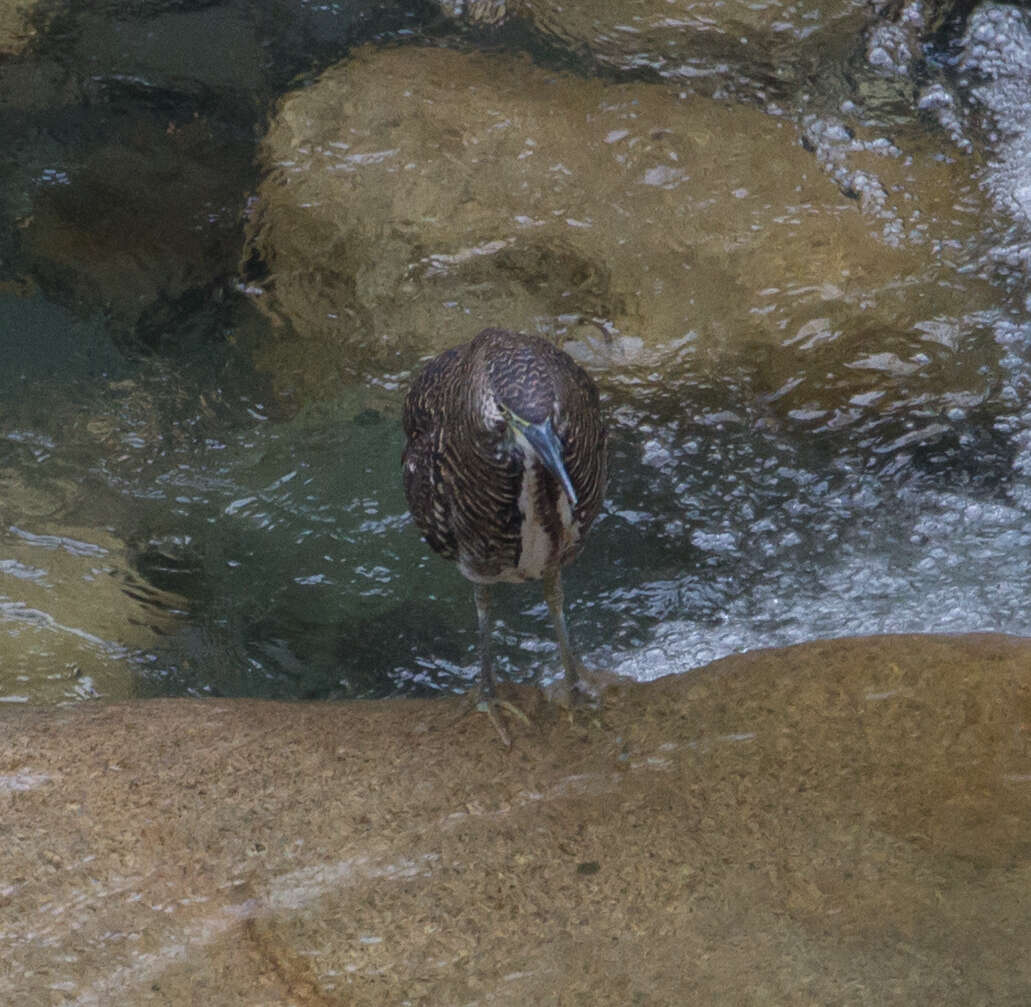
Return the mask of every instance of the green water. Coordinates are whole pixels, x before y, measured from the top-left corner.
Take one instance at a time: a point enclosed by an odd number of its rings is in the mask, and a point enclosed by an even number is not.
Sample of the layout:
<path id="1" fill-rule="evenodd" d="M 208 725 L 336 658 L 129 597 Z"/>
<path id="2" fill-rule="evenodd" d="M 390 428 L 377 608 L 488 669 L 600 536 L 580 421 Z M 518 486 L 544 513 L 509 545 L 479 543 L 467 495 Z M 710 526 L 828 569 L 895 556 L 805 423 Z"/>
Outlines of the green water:
<path id="1" fill-rule="evenodd" d="M 2 66 L 3 132 L 10 155 L 0 205 L 6 225 L 0 284 L 0 631 L 6 651 L 0 671 L 0 698 L 15 702 L 55 702 L 102 696 L 192 694 L 346 698 L 466 687 L 474 669 L 475 619 L 469 585 L 422 544 L 406 513 L 400 482 L 400 404 L 419 355 L 401 353 L 390 370 L 355 358 L 322 399 L 285 395 L 277 377 L 255 366 L 255 348 L 290 337 L 290 325 L 254 310 L 265 265 L 241 259 L 251 196 L 260 177 L 255 146 L 279 93 L 306 84 L 369 37 L 403 45 L 443 36 L 454 44 L 523 49 L 534 39 L 517 26 L 488 37 L 453 31 L 423 8 L 376 14 L 371 7 L 306 7 L 280 32 L 283 10 L 272 4 L 211 7 L 139 17 L 71 5 Z M 688 669 L 727 652 L 824 636 L 892 631 L 989 630 L 1029 633 L 1031 494 L 1027 481 L 1027 314 L 1019 279 L 985 269 L 983 250 L 1002 237 L 997 223 L 955 219 L 931 223 L 955 238 L 940 279 L 919 288 L 920 298 L 940 291 L 941 306 L 922 304 L 899 278 L 897 333 L 869 329 L 863 306 L 837 302 L 809 337 L 856 347 L 847 367 L 816 351 L 801 366 L 791 354 L 746 344 L 716 359 L 707 340 L 690 340 L 658 371 L 644 364 L 598 374 L 613 441 L 609 498 L 584 554 L 566 576 L 570 631 L 590 662 L 642 677 Z M 555 673 L 557 660 L 539 590 L 530 585 L 498 592 L 500 665 L 512 677 Z M 749 291 L 756 314 L 787 306 L 798 291 Z M 899 95 L 867 94 L 868 122 L 889 122 Z M 531 54 L 543 64 L 592 71 L 539 39 Z M 723 295 L 699 293 L 698 330 L 717 325 Z M 956 156 L 948 136 L 930 131 L 943 159 Z M 803 123 L 809 98 L 795 94 L 791 114 Z"/>

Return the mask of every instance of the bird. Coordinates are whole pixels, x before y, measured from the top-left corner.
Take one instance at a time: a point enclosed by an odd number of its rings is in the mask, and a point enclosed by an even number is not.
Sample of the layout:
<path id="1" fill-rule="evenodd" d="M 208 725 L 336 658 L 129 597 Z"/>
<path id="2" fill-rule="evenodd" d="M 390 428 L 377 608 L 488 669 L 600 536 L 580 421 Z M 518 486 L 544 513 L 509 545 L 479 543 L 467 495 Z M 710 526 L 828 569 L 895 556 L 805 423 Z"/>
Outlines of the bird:
<path id="1" fill-rule="evenodd" d="M 413 520 L 432 549 L 453 562 L 473 586 L 478 622 L 478 708 L 487 712 L 506 746 L 510 743 L 498 715 L 499 706 L 528 723 L 521 710 L 499 699 L 492 658 L 491 587 L 497 583 L 541 580 L 571 699 L 587 692 L 583 667 L 570 645 L 564 614 L 561 570 L 581 552 L 586 534 L 601 510 L 607 479 L 607 435 L 595 382 L 569 355 L 542 337 L 487 327 L 472 339 L 431 359 L 412 382 L 404 403 L 403 424 L 406 441 L 402 456 L 404 491 Z"/>

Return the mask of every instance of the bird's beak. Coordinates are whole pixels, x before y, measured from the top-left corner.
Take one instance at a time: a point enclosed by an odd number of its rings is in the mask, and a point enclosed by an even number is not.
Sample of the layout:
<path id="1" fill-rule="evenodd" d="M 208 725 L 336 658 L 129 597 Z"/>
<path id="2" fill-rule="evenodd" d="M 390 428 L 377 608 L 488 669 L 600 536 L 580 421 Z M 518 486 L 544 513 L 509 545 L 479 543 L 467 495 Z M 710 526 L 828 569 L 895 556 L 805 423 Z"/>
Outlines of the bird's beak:
<path id="1" fill-rule="evenodd" d="M 577 506 L 578 498 L 563 461 L 563 446 L 553 427 L 550 417 L 540 424 L 520 423 L 517 427 L 543 464 L 555 477 L 563 487 L 573 507 Z"/>

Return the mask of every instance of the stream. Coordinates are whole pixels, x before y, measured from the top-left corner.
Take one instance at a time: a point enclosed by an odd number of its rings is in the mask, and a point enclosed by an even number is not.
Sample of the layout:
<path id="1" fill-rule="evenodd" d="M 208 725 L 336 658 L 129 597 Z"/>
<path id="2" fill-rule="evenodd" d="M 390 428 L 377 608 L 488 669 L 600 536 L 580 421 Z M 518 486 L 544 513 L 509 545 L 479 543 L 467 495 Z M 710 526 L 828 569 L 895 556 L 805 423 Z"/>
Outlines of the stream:
<path id="1" fill-rule="evenodd" d="M 377 300 L 351 349 L 328 357 L 288 309 L 285 265 L 268 252 L 275 176 L 282 157 L 259 144 L 285 93 L 317 95 L 320 75 L 362 47 L 374 82 L 378 48 L 485 53 L 576 87 L 686 89 L 663 65 L 590 63 L 522 22 L 500 28 L 452 21 L 432 6 L 270 4 L 115 8 L 69 4 L 0 62 L 1 130 L 9 161 L 0 178 L 0 585 L 0 701 L 41 704 L 135 695 L 241 695 L 287 698 L 355 698 L 466 689 L 475 671 L 476 619 L 469 585 L 422 543 L 406 511 L 400 480 L 401 404 L 411 375 L 437 344 L 368 347 L 378 332 L 419 327 Z M 1028 294 L 1031 137 L 1027 127 L 1031 18 L 1019 8 L 990 4 L 950 21 L 902 60 L 905 22 L 887 24 L 813 77 L 760 88 L 747 73 L 696 75 L 715 118 L 738 107 L 770 122 L 807 175 L 764 190 L 765 146 L 723 167 L 741 176 L 724 195 L 718 170 L 699 172 L 696 219 L 752 212 L 768 234 L 780 219 L 813 219 L 814 234 L 836 235 L 838 213 L 869 236 L 870 246 L 807 243 L 827 279 L 774 284 L 746 262 L 733 289 L 699 281 L 689 325 L 673 338 L 643 293 L 639 332 L 613 292 L 630 267 L 611 257 L 611 278 L 588 281 L 596 315 L 522 308 L 539 277 L 510 296 L 513 313 L 578 352 L 598 379 L 611 435 L 610 484 L 605 509 L 565 584 L 570 631 L 588 663 L 643 680 L 698 667 L 726 654 L 823 638 L 871 634 L 992 631 L 1031 636 L 1031 298 Z M 532 584 L 497 592 L 499 668 L 514 679 L 557 674 L 558 660 L 540 590 Z M 331 285 L 341 236 L 326 225 L 304 275 Z M 693 278 L 736 254 L 730 223 L 698 255 Z M 676 193 L 684 155 L 674 147 L 646 194 Z M 788 263 L 805 243 L 798 238 L 762 249 L 762 263 Z M 494 283 L 461 268 L 455 303 Z M 542 236 L 543 262 L 574 253 Z M 475 306 L 455 332 L 469 339 L 480 323 Z M 309 376 L 286 381 L 288 358 Z M 933 173 L 947 167 L 952 192 Z M 605 127 L 612 150 L 624 139 Z"/>

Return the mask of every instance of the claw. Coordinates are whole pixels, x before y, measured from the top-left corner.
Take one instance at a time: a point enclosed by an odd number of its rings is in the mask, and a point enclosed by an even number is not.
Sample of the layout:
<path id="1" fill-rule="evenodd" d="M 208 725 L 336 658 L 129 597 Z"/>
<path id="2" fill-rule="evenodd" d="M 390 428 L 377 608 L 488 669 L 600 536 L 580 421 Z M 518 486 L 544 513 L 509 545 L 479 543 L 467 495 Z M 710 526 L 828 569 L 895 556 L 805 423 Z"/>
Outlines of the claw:
<path id="1" fill-rule="evenodd" d="M 457 721 L 474 711 L 487 714 L 505 748 L 511 748 L 512 740 L 498 711 L 503 711 L 519 721 L 528 728 L 532 727 L 533 723 L 527 713 L 511 702 L 487 694 L 481 687 L 474 692 L 468 695 L 455 719 Z"/>
<path id="2" fill-rule="evenodd" d="M 482 697 L 476 704 L 476 709 L 487 714 L 506 748 L 511 747 L 511 739 L 498 714 L 498 708 L 503 709 L 528 727 L 532 726 L 529 718 L 524 711 L 508 701 L 495 698 Z"/>
<path id="3" fill-rule="evenodd" d="M 493 697 L 481 696 L 476 705 L 476 709 L 481 712 L 486 712 L 506 748 L 511 747 L 511 739 L 498 714 L 499 708 L 507 712 L 528 727 L 533 725 L 525 712 L 511 702 Z"/>
<path id="4" fill-rule="evenodd" d="M 508 701 L 495 698 L 493 699 L 481 698 L 476 705 L 477 710 L 492 715 L 494 708 L 499 707 L 505 710 L 523 723 L 526 727 L 531 727 L 532 724 L 527 714 L 514 704 Z"/>

